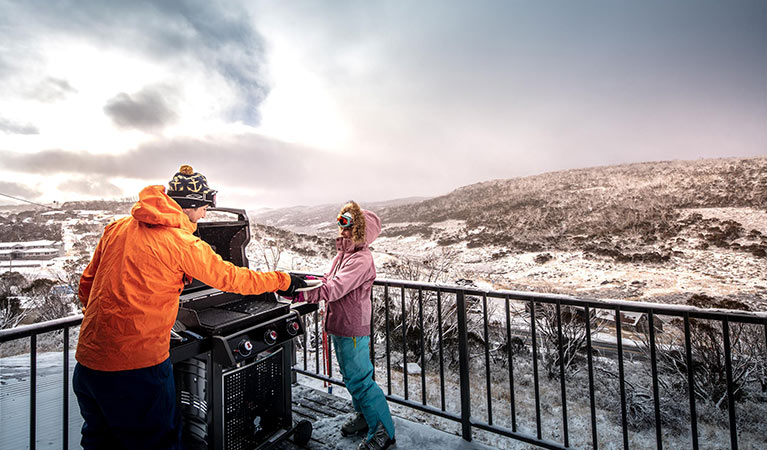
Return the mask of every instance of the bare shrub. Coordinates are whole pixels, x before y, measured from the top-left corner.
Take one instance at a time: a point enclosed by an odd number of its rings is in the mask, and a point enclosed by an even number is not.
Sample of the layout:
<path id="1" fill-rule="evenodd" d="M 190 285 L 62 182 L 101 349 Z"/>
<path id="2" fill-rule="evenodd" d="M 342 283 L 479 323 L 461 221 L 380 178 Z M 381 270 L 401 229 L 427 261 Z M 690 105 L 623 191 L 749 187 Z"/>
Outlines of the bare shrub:
<path id="1" fill-rule="evenodd" d="M 624 378 L 627 424 L 630 429 L 637 431 L 649 429 L 655 427 L 655 405 L 652 391 L 635 380 L 636 375 L 632 376 L 631 371 L 626 370 Z M 597 396 L 598 401 L 603 408 L 614 411 L 620 410 L 620 396 L 616 395 L 614 385 L 618 380 L 618 375 L 615 370 L 606 368 L 603 364 L 597 363 L 594 370 L 601 376 L 595 376 L 595 382 L 601 394 Z M 661 397 L 660 408 L 661 422 L 665 428 L 669 428 L 678 431 L 684 429 L 689 419 L 689 412 L 686 407 L 686 403 L 678 399 Z"/>
<path id="2" fill-rule="evenodd" d="M 407 362 L 419 361 L 423 352 L 424 360 L 420 364 L 425 365 L 438 355 L 440 338 L 443 345 L 443 354 L 448 358 L 448 362 L 456 362 L 458 342 L 457 302 L 444 294 L 441 298 L 441 308 L 437 307 L 437 294 L 432 291 L 420 291 L 406 288 L 403 299 L 401 290 L 389 290 L 388 297 L 379 294 L 374 303 L 375 329 L 386 330 L 386 304 L 388 309 L 390 344 L 400 348 L 405 340 L 408 354 L 402 358 Z M 446 281 L 449 270 L 457 257 L 457 251 L 446 248 L 441 248 L 420 259 L 403 257 L 396 261 L 385 263 L 381 270 L 394 278 L 434 283 Z M 466 296 L 467 328 L 470 347 L 474 348 L 485 343 L 484 337 L 481 299 L 475 296 Z M 442 326 L 441 335 L 437 325 L 441 319 Z M 424 342 L 424 348 L 422 353 L 421 344 L 422 337 Z M 405 330 L 403 330 L 403 314 Z M 423 320 L 424 328 L 420 328 Z"/>
<path id="3" fill-rule="evenodd" d="M 727 381 L 724 348 L 723 330 L 720 324 L 709 320 L 690 319 L 690 335 L 692 357 L 693 391 L 698 398 L 711 402 L 720 408 L 727 408 Z M 731 364 L 734 400 L 741 401 L 747 396 L 747 384 L 758 384 L 763 392 L 767 386 L 767 352 L 763 328 L 748 324 L 730 323 Z M 668 339 L 656 342 L 656 351 L 659 374 L 659 382 L 668 391 L 688 392 L 687 374 L 688 368 L 683 336 L 683 322 L 677 319 L 671 323 L 675 328 Z M 643 349 L 649 358 L 649 336 L 642 333 Z"/>
<path id="4" fill-rule="evenodd" d="M 0 329 L 14 328 L 23 321 L 26 316 L 26 311 L 21 306 L 18 298 L 10 297 L 4 293 L 0 293 Z"/>
<path id="5" fill-rule="evenodd" d="M 542 354 L 545 369 L 549 378 L 560 378 L 560 370 L 559 331 L 561 325 L 561 360 L 564 367 L 565 377 L 570 378 L 582 368 L 577 362 L 582 359 L 587 340 L 586 320 L 590 320 L 591 334 L 598 333 L 604 326 L 603 321 L 598 321 L 592 309 L 590 316 L 586 319 L 584 309 L 562 304 L 558 315 L 556 305 L 548 304 L 536 304 L 536 323 L 537 331 L 541 338 Z"/>
<path id="6" fill-rule="evenodd" d="M 27 311 L 22 307 L 21 302 L 17 296 L 27 284 L 26 278 L 18 272 L 5 272 L 0 275 L 0 329 L 13 328 L 22 322 L 26 317 Z"/>

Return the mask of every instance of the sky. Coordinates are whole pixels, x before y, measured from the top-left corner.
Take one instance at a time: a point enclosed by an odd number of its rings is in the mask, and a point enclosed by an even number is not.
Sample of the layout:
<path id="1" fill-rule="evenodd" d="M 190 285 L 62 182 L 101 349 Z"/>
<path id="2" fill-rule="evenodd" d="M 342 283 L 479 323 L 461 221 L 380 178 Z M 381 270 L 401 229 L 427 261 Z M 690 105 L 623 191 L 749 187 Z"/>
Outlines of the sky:
<path id="1" fill-rule="evenodd" d="M 276 2 L 272 1 L 0 0 L 0 193 L 42 203 L 133 197 L 147 184 L 166 184 L 183 163 L 206 175 L 222 206 L 249 208 L 323 204 L 354 199 L 361 202 L 441 195 L 461 186 L 494 179 L 519 177 L 559 170 L 648 161 L 767 155 L 767 2 L 760 0 L 709 0 L 395 1 Z"/>

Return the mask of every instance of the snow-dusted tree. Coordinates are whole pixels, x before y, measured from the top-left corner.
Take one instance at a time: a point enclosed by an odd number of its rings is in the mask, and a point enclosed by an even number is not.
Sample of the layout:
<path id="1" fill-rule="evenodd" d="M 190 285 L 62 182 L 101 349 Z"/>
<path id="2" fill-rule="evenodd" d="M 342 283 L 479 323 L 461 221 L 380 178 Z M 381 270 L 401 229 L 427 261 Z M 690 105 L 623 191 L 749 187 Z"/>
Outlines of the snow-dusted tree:
<path id="1" fill-rule="evenodd" d="M 0 275 L 0 329 L 12 328 L 18 325 L 26 316 L 26 312 L 22 307 L 21 303 L 17 296 L 27 284 L 26 278 L 18 272 L 5 272 Z"/>
<path id="2" fill-rule="evenodd" d="M 83 272 L 90 260 L 90 255 L 83 255 L 76 259 L 68 260 L 64 265 L 64 271 L 63 275 L 59 277 L 59 282 L 63 285 L 68 287 L 71 297 L 71 301 L 75 304 L 79 304 L 79 300 L 77 294 L 79 287 L 79 282 Z"/>
<path id="3" fill-rule="evenodd" d="M 20 305 L 18 298 L 14 297 L 10 297 L 4 294 L 0 294 L 0 329 L 15 328 L 26 316 L 26 312 Z"/>
<path id="4" fill-rule="evenodd" d="M 32 281 L 24 290 L 24 294 L 28 296 L 34 306 L 34 314 L 36 322 L 40 322 L 57 319 L 72 314 L 74 307 L 73 303 L 74 299 L 68 287 L 63 285 L 57 289 L 57 281 L 43 278 L 39 278 Z"/>

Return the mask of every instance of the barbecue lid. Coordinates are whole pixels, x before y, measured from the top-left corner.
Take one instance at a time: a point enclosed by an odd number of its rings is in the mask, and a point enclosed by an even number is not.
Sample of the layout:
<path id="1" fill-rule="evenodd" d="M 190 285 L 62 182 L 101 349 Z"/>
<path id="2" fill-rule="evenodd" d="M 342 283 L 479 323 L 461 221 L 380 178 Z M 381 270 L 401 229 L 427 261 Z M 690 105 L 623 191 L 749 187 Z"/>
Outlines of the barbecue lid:
<path id="1" fill-rule="evenodd" d="M 224 208 L 208 208 L 208 212 L 210 219 L 198 222 L 197 229 L 194 234 L 210 245 L 215 252 L 221 256 L 224 261 L 228 261 L 240 267 L 250 267 L 246 254 L 246 249 L 251 237 L 248 217 L 244 209 Z M 184 287 L 183 294 L 202 291 L 210 288 L 198 280 L 194 280 L 191 284 Z"/>

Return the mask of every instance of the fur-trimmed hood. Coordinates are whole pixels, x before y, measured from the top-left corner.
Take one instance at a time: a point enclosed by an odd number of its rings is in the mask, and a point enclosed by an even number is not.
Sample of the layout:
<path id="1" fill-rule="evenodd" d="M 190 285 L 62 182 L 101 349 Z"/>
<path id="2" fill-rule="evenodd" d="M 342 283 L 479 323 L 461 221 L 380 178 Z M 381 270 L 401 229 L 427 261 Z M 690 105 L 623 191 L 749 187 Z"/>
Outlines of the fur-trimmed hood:
<path id="1" fill-rule="evenodd" d="M 371 211 L 365 210 L 361 210 L 361 214 L 364 219 L 364 228 L 365 232 L 364 237 L 364 242 L 355 242 L 355 240 L 338 236 L 336 239 L 336 249 L 340 252 L 350 253 L 367 247 L 374 242 L 381 232 L 381 222 L 379 217 Z M 356 224 L 353 226 L 356 227 L 360 225 Z M 351 232 L 354 233 L 355 229 Z"/>
<path id="2" fill-rule="evenodd" d="M 382 228 L 380 218 L 376 214 L 371 211 L 367 210 L 363 210 L 363 214 L 365 219 L 366 227 L 365 240 L 367 245 L 370 245 L 380 234 Z"/>

